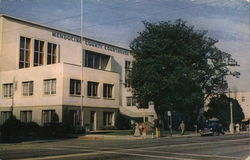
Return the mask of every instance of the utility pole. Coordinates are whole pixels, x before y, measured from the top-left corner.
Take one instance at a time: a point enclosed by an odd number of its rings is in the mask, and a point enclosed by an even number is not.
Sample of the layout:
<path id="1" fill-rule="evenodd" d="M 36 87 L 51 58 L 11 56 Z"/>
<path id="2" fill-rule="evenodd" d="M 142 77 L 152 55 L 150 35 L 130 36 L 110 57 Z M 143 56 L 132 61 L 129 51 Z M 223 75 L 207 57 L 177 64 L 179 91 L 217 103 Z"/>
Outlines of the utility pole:
<path id="1" fill-rule="evenodd" d="M 172 116 L 171 111 L 168 111 L 169 123 L 170 134 L 172 137 Z"/>
<path id="2" fill-rule="evenodd" d="M 230 88 L 229 91 L 229 98 L 230 112 L 230 124 L 229 129 L 231 134 L 234 134 L 234 130 L 233 117 L 233 105 L 231 101 L 230 92 Z"/>
<path id="3" fill-rule="evenodd" d="M 83 52 L 84 54 L 83 47 L 83 0 L 81 0 L 81 22 L 80 20 L 81 24 L 81 86 L 80 84 L 81 88 L 81 99 L 80 114 L 80 119 L 81 131 L 83 128 L 83 69 L 84 57 L 82 56 L 84 56 Z"/>

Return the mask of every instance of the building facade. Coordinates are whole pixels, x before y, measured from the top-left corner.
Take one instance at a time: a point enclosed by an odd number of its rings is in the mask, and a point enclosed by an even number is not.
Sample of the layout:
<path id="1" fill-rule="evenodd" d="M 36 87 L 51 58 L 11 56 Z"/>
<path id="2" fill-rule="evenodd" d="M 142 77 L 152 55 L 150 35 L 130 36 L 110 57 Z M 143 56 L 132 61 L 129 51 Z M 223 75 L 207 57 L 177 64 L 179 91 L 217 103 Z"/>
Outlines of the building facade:
<path id="1" fill-rule="evenodd" d="M 77 35 L 46 26 L 9 16 L 5 15 L 0 15 L 0 84 L 1 88 L 0 93 L 0 124 L 4 123 L 12 113 L 23 122 L 35 122 L 42 125 L 51 121 L 53 114 L 57 114 L 60 122 L 75 126 L 80 124 L 85 125 L 89 125 L 92 130 L 102 129 L 106 127 L 115 126 L 116 118 L 119 112 L 130 117 L 140 117 L 147 116 L 151 121 L 154 114 L 154 109 L 138 109 L 136 106 L 136 99 L 132 97 L 131 88 L 131 83 L 129 78 L 133 59 L 130 50 Z"/>

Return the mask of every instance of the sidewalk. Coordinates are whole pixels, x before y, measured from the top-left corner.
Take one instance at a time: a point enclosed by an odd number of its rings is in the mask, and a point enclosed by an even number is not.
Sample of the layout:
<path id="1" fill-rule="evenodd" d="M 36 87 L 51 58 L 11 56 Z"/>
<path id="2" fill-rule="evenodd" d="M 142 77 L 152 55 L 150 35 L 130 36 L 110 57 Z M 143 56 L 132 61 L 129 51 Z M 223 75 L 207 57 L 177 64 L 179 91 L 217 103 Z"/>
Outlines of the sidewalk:
<path id="1" fill-rule="evenodd" d="M 78 136 L 78 139 L 91 140 L 135 140 L 152 139 L 158 139 L 154 136 L 156 135 L 148 135 L 144 136 L 136 137 L 132 135 L 114 135 L 96 134 L 89 134 L 82 136 Z M 159 137 L 162 138 L 174 138 L 191 137 L 200 137 L 200 135 L 201 134 L 192 132 L 191 134 L 190 132 L 183 135 L 177 134 L 173 134 L 172 136 L 169 134 L 164 134 L 166 135 Z M 248 131 L 243 131 L 239 133 L 234 133 L 237 134 L 246 134 L 250 132 Z M 230 132 L 226 132 L 225 135 L 231 135 L 231 133 Z"/>
<path id="2" fill-rule="evenodd" d="M 90 140 L 138 140 L 142 139 L 140 140 L 147 139 L 158 139 L 154 136 L 156 135 L 149 134 L 145 136 L 136 137 L 132 135 L 113 135 L 97 134 L 88 134 L 84 136 L 80 136 L 77 138 L 81 139 Z M 170 134 L 166 135 L 166 134 L 163 136 L 159 138 L 168 138 L 185 137 L 192 137 L 199 136 L 199 135 L 194 133 L 190 134 L 191 133 L 183 135 L 178 134 L 174 134 L 171 136 Z"/>

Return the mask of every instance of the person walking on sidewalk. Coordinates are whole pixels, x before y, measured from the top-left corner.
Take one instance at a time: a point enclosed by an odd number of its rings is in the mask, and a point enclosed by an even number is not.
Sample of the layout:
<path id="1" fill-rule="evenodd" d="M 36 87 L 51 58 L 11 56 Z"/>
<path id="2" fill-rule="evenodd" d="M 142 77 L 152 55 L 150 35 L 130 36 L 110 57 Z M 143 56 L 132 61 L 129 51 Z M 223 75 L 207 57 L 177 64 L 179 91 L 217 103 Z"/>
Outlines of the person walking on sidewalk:
<path id="1" fill-rule="evenodd" d="M 184 135 L 185 129 L 185 125 L 184 121 L 182 121 L 179 126 L 179 128 L 181 131 L 181 135 Z"/>
<path id="2" fill-rule="evenodd" d="M 137 122 L 135 128 L 134 136 L 138 137 L 141 136 L 140 129 L 139 128 L 139 124 Z"/>

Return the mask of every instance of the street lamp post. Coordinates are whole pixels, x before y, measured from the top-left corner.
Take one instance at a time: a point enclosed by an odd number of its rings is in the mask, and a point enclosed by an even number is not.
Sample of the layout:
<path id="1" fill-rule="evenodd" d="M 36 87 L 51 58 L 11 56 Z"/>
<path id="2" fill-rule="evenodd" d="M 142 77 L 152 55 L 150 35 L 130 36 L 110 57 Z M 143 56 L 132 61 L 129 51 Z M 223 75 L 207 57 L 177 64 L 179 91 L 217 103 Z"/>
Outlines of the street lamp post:
<path id="1" fill-rule="evenodd" d="M 233 117 L 233 103 L 231 102 L 230 95 L 230 88 L 229 91 L 229 98 L 230 112 L 230 124 L 229 129 L 231 134 L 234 134 L 234 130 Z"/>

